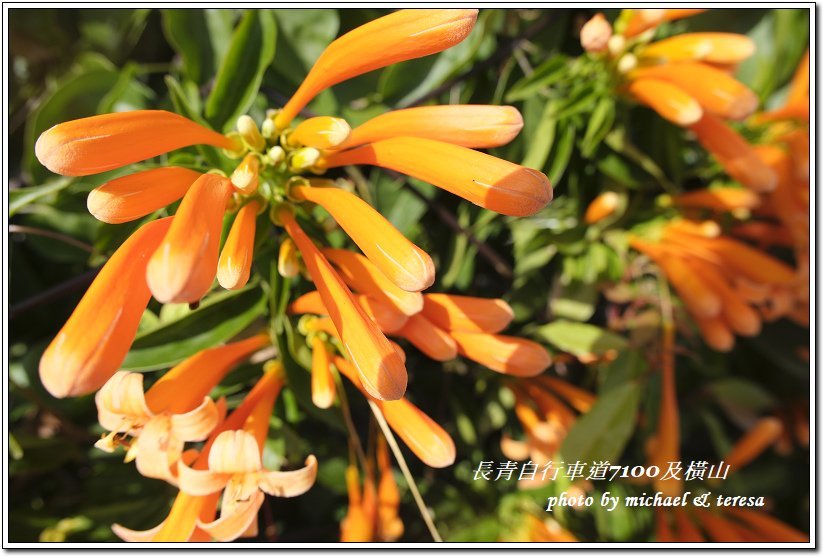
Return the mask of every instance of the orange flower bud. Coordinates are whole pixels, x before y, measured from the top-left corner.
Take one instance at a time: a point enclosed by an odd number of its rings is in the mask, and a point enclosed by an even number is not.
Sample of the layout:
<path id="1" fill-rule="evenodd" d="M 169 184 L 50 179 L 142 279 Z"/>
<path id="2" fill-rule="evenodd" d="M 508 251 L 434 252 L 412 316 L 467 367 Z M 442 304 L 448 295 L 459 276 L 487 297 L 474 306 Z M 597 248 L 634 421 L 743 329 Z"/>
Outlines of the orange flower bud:
<path id="1" fill-rule="evenodd" d="M 500 299 L 491 299 L 458 295 L 437 293 L 424 295 L 423 315 L 430 321 L 446 331 L 459 330 L 469 332 L 478 332 L 496 333 L 506 328 L 513 319 L 514 314 L 508 303 Z"/>
<path id="2" fill-rule="evenodd" d="M 289 136 L 289 142 L 294 145 L 306 146 L 318 149 L 327 149 L 339 147 L 349 137 L 351 129 L 348 123 L 344 119 L 325 116 L 321 116 L 308 119 L 299 124 Z"/>
<path id="3" fill-rule="evenodd" d="M 482 207 L 510 216 L 527 216 L 535 213 L 552 201 L 552 188 L 547 177 L 539 172 L 471 149 L 434 140 L 416 137 L 398 137 L 384 140 L 350 150 L 330 154 L 320 162 L 321 167 L 329 168 L 353 164 L 370 164 L 394 170 L 425 181 L 448 191 Z"/>
<path id="4" fill-rule="evenodd" d="M 281 129 L 286 128 L 291 121 L 320 91 L 348 79 L 395 63 L 422 57 L 442 51 L 459 43 L 466 38 L 473 27 L 478 13 L 477 9 L 407 9 L 398 11 L 360 26 L 335 40 L 324 50 L 297 91 L 276 118 L 276 124 Z"/>
<path id="5" fill-rule="evenodd" d="M 437 105 L 417 107 L 387 112 L 369 120 L 353 130 L 348 140 L 338 148 L 348 148 L 396 137 L 421 137 L 476 149 L 495 147 L 507 144 L 518 135 L 523 126 L 523 120 L 518 110 L 510 106 L 482 105 Z"/>
<path id="6" fill-rule="evenodd" d="M 255 192 L 258 187 L 258 176 L 260 164 L 260 160 L 257 155 L 253 153 L 249 153 L 244 158 L 241 163 L 233 172 L 231 178 L 232 185 L 239 191 L 245 194 L 250 194 Z"/>
<path id="7" fill-rule="evenodd" d="M 581 47 L 588 52 L 601 52 L 607 49 L 608 43 L 613 31 L 610 24 L 602 13 L 597 13 L 589 20 L 584 25 L 581 29 L 580 36 Z"/>
<path id="8" fill-rule="evenodd" d="M 706 9 L 701 8 L 699 9 L 634 9 L 630 19 L 624 31 L 625 37 L 633 37 L 664 22 L 677 20 L 704 12 Z"/>
<path id="9" fill-rule="evenodd" d="M 408 340 L 422 352 L 432 359 L 439 361 L 448 361 L 454 359 L 457 355 L 457 347 L 455 342 L 449 334 L 435 325 L 420 314 L 409 316 L 405 324 L 396 334 Z"/>
<path id="10" fill-rule="evenodd" d="M 613 214 L 617 208 L 620 202 L 620 197 L 616 192 L 608 191 L 600 194 L 590 203 L 586 210 L 584 217 L 584 221 L 588 224 L 593 224 L 602 220 Z"/>
<path id="11" fill-rule="evenodd" d="M 366 257 L 348 250 L 327 248 L 322 250 L 324 255 L 336 266 L 345 282 L 354 289 L 373 298 L 406 315 L 412 315 L 421 311 L 423 304 L 423 296 L 418 292 L 405 291 L 391 281 L 370 261 Z"/>
<path id="12" fill-rule="evenodd" d="M 184 168 L 174 167 L 149 169 L 112 180 L 92 190 L 87 199 L 87 206 L 90 213 L 103 222 L 117 224 L 135 220 L 166 206 L 183 197 L 193 183 L 200 177 L 201 173 Z"/>
<path id="13" fill-rule="evenodd" d="M 719 187 L 711 189 L 699 189 L 680 194 L 673 197 L 674 204 L 680 207 L 685 207 L 709 209 L 716 211 L 730 211 L 738 209 L 753 209 L 761 205 L 761 198 L 755 193 L 746 189 L 731 187 Z"/>
<path id="14" fill-rule="evenodd" d="M 702 118 L 690 127 L 700 144 L 715 157 L 727 173 L 747 187 L 759 192 L 769 191 L 775 188 L 777 181 L 775 173 L 765 164 L 761 160 L 754 149 L 736 132 L 720 119 L 705 112 Z"/>
<path id="15" fill-rule="evenodd" d="M 391 280 L 402 289 L 415 292 L 423 290 L 431 286 L 435 278 L 434 264 L 428 254 L 408 240 L 387 220 L 371 206 L 358 197 L 344 190 L 331 187 L 310 187 L 301 186 L 291 188 L 290 194 L 300 200 L 307 200 L 320 205 L 330 213 L 370 260 Z"/>
<path id="16" fill-rule="evenodd" d="M 755 51 L 755 42 L 745 35 L 731 33 L 701 32 L 699 33 L 688 33 L 667 38 L 650 44 L 641 51 L 641 58 L 655 59 L 672 62 L 677 61 L 700 61 L 718 64 L 736 64 L 750 57 Z"/>
<path id="17" fill-rule="evenodd" d="M 654 110 L 664 118 L 679 126 L 687 126 L 698 121 L 703 114 L 703 110 L 697 100 L 677 86 L 661 79 L 644 77 L 633 80 L 628 87 L 628 91 L 641 102 Z"/>
<path id="18" fill-rule="evenodd" d="M 353 298 L 351 293 L 318 249 L 300 228 L 293 216 L 287 209 L 278 211 L 278 216 L 289 234 L 298 246 L 310 275 L 318 290 L 340 337 L 347 353 L 357 369 L 364 387 L 370 395 L 381 400 L 396 400 L 402 397 L 406 388 L 407 374 L 403 362 L 373 321 L 369 319 Z"/>
<path id="19" fill-rule="evenodd" d="M 146 278 L 150 289 L 157 300 L 163 303 L 195 302 L 204 296 L 211 286 L 217 271 L 222 218 L 232 190 L 229 180 L 215 174 L 205 174 L 194 183 L 186 194 L 178 209 L 171 227 L 162 242 L 149 261 Z"/>
<path id="20" fill-rule="evenodd" d="M 696 100 L 707 111 L 724 118 L 739 120 L 749 116 L 758 107 L 758 98 L 750 89 L 727 74 L 706 64 L 691 62 L 681 62 L 669 64 L 644 67 L 634 71 L 634 79 L 648 78 L 666 81 L 674 85 Z"/>
<path id="21" fill-rule="evenodd" d="M 158 246 L 172 223 L 171 217 L 143 225 L 121 245 L 103 267 L 65 324 L 43 353 L 39 367 L 40 378 L 47 391 L 56 397 L 77 396 L 93 392 L 102 386 L 116 372 L 123 361 L 135 336 L 139 322 L 151 296 L 145 279 L 147 258 Z"/>
<path id="22" fill-rule="evenodd" d="M 35 152 L 39 161 L 51 171 L 65 176 L 83 176 L 103 172 L 154 157 L 179 148 L 197 144 L 206 144 L 229 149 L 234 146 L 231 140 L 188 119 L 173 113 L 161 110 L 138 110 L 95 116 L 74 120 L 56 125 L 42 133 L 35 144 Z"/>
<path id="23" fill-rule="evenodd" d="M 282 240 L 279 248 L 278 259 L 278 271 L 281 276 L 285 278 L 292 278 L 298 275 L 300 270 L 295 246 L 293 241 L 287 237 Z"/>
<path id="24" fill-rule="evenodd" d="M 729 327 L 721 315 L 710 318 L 703 318 L 693 315 L 693 317 L 707 345 L 719 352 L 728 352 L 734 347 L 735 339 Z"/>
<path id="25" fill-rule="evenodd" d="M 330 368 L 331 362 L 331 356 L 325 343 L 319 336 L 314 336 L 311 341 L 312 353 L 311 382 L 312 400 L 316 407 L 323 408 L 329 408 L 334 402 L 336 395 L 336 389 L 333 375 Z"/>
<path id="26" fill-rule="evenodd" d="M 548 352 L 538 343 L 525 339 L 505 335 L 451 331 L 450 334 L 458 344 L 458 350 L 460 354 L 483 365 L 496 372 L 519 377 L 529 377 L 539 375 L 551 365 L 552 360 Z"/>
<path id="27" fill-rule="evenodd" d="M 220 285 L 227 289 L 239 289 L 246 285 L 249 279 L 253 255 L 257 214 L 260 208 L 259 201 L 253 200 L 242 207 L 236 216 L 219 258 L 217 273 L 217 278 Z"/>

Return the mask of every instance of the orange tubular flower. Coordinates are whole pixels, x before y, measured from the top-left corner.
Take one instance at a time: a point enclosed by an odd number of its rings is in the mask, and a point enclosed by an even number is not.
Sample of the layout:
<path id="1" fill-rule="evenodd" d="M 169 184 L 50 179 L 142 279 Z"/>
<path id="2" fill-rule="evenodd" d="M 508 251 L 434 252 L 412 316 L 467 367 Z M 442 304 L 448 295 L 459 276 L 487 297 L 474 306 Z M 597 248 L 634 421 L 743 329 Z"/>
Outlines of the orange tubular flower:
<path id="1" fill-rule="evenodd" d="M 644 77 L 633 80 L 629 85 L 627 91 L 641 102 L 647 105 L 664 118 L 679 126 L 688 126 L 698 121 L 703 116 L 703 109 L 697 100 L 677 86 L 661 79 Z"/>
<path id="2" fill-rule="evenodd" d="M 755 193 L 749 190 L 731 187 L 718 187 L 720 188 L 694 190 L 677 195 L 672 199 L 675 205 L 681 207 L 702 208 L 717 211 L 732 211 L 738 209 L 753 209 L 761 205 L 761 198 Z"/>
<path id="3" fill-rule="evenodd" d="M 393 401 L 385 401 L 377 400 L 370 396 L 359 379 L 359 375 L 352 364 L 344 359 L 336 356 L 332 359 L 337 369 L 351 381 L 354 385 L 379 406 L 388 424 L 412 451 L 417 456 L 427 465 L 436 468 L 443 468 L 453 464 L 456 454 L 454 442 L 448 434 L 433 420 L 405 398 Z"/>
<path id="4" fill-rule="evenodd" d="M 233 172 L 231 178 L 232 185 L 239 191 L 246 194 L 254 193 L 258 189 L 260 161 L 256 153 L 249 153 L 244 158 L 241 163 Z"/>
<path id="5" fill-rule="evenodd" d="M 745 35 L 732 33 L 704 32 L 702 33 L 688 33 L 667 38 L 645 46 L 641 52 L 641 57 L 645 58 L 669 61 L 700 61 L 718 64 L 737 64 L 750 57 L 755 51 L 755 42 Z"/>
<path id="6" fill-rule="evenodd" d="M 291 188 L 291 195 L 300 200 L 305 200 L 318 204 L 326 209 L 373 263 L 391 280 L 402 289 L 414 292 L 424 290 L 433 284 L 435 276 L 434 265 L 429 255 L 405 238 L 394 226 L 372 207 L 360 198 L 344 190 L 332 187 L 311 187 L 300 186 Z"/>
<path id="7" fill-rule="evenodd" d="M 112 180 L 96 188 L 89 193 L 87 204 L 89 212 L 102 222 L 117 224 L 132 221 L 147 215 L 172 203 L 183 197 L 193 183 L 200 177 L 201 173 L 184 168 L 169 167 L 148 170 L 135 173 Z"/>
<path id="8" fill-rule="evenodd" d="M 376 456 L 380 477 L 378 485 L 377 500 L 378 506 L 377 510 L 378 516 L 378 537 L 383 541 L 392 542 L 400 538 L 404 531 L 404 525 L 398 514 L 400 503 L 400 494 L 392 470 L 387 442 L 383 436 L 379 436 L 377 445 Z"/>
<path id="9" fill-rule="evenodd" d="M 111 170 L 163 154 L 176 149 L 197 144 L 206 144 L 229 149 L 234 147 L 233 141 L 188 119 L 170 112 L 159 110 L 140 110 L 87 117 L 59 124 L 42 133 L 35 145 L 35 152 L 39 161 L 51 171 L 65 176 L 84 176 Z"/>
<path id="10" fill-rule="evenodd" d="M 508 303 L 500 299 L 490 299 L 448 294 L 424 294 L 423 316 L 439 327 L 448 331 L 455 331 L 496 333 L 506 328 L 513 319 L 514 314 Z"/>
<path id="11" fill-rule="evenodd" d="M 154 297 L 162 303 L 196 302 L 205 295 L 211 286 L 216 274 L 218 263 L 220 235 L 223 214 L 232 191 L 230 180 L 214 174 L 205 174 L 194 183 L 184 197 L 167 234 L 149 262 L 147 269 L 147 281 Z"/>
<path id="12" fill-rule="evenodd" d="M 759 157 L 756 151 L 736 132 L 721 120 L 711 114 L 705 113 L 701 119 L 690 127 L 701 145 L 714 156 L 729 175 L 747 187 L 758 192 L 770 191 L 775 188 L 777 179 L 775 174 Z"/>
<path id="13" fill-rule="evenodd" d="M 487 154 L 444 142 L 418 137 L 395 137 L 346 151 L 332 153 L 319 161 L 322 168 L 330 168 L 355 164 L 370 164 L 397 171 L 433 184 L 484 208 L 509 216 L 527 216 L 536 213 L 552 200 L 552 188 L 546 176 L 536 170 L 523 167 Z"/>
<path id="14" fill-rule="evenodd" d="M 218 408 L 207 395 L 224 376 L 244 358 L 269 344 L 269 337 L 262 334 L 242 341 L 202 351 L 188 358 L 165 374 L 143 395 L 143 374 L 120 371 L 114 375 L 97 394 L 95 399 L 101 425 L 111 432 L 95 444 L 99 448 L 111 452 L 117 444 L 116 435 L 122 432 L 136 438 L 136 442 L 129 450 L 129 458 L 136 456 L 137 469 L 144 476 L 163 479 L 176 484 L 174 466 L 182 455 L 184 442 L 205 440 L 225 412 L 225 407 Z"/>
<path id="15" fill-rule="evenodd" d="M 352 251 L 332 248 L 326 248 L 321 251 L 336 267 L 344 281 L 353 289 L 383 303 L 405 315 L 412 315 L 419 312 L 423 307 L 424 299 L 420 292 L 412 292 L 403 290 L 391 281 L 370 261 L 365 257 Z"/>
<path id="16" fill-rule="evenodd" d="M 355 465 L 350 464 L 345 471 L 347 491 L 349 500 L 347 513 L 341 524 L 341 532 L 340 541 L 346 543 L 370 542 L 374 540 L 374 517 L 369 516 L 361 491 L 358 469 Z"/>
<path id="17" fill-rule="evenodd" d="M 445 50 L 463 41 L 474 26 L 478 11 L 474 9 L 410 9 L 401 10 L 363 25 L 336 39 L 324 50 L 295 94 L 277 116 L 275 122 L 278 128 L 284 129 L 304 106 L 322 90 L 348 79 L 394 63 L 422 57 Z"/>
<path id="18" fill-rule="evenodd" d="M 581 29 L 580 36 L 581 47 L 588 52 L 601 52 L 607 49 L 609 41 L 613 32 L 612 27 L 602 13 L 597 13 L 589 20 L 584 25 Z"/>
<path id="19" fill-rule="evenodd" d="M 384 333 L 394 333 L 401 329 L 407 321 L 407 316 L 396 312 L 381 302 L 362 294 L 357 294 L 353 296 L 370 319 L 375 322 Z M 301 296 L 288 306 L 289 311 L 294 314 L 307 314 L 328 315 L 328 312 L 318 291 L 312 291 Z"/>
<path id="20" fill-rule="evenodd" d="M 445 105 L 443 106 L 424 106 L 387 112 L 371 119 L 354 129 L 348 139 L 337 149 L 345 149 L 400 136 L 427 138 L 475 149 L 496 147 L 507 144 L 514 139 L 523 127 L 523 120 L 518 110 L 510 106 L 478 105 Z"/>
<path id="21" fill-rule="evenodd" d="M 584 221 L 588 224 L 593 224 L 602 220 L 613 214 L 618 207 L 620 201 L 620 197 L 616 192 L 608 191 L 600 194 L 593 200 L 587 208 L 584 217 Z"/>
<path id="22" fill-rule="evenodd" d="M 454 359 L 457 355 L 457 346 L 455 340 L 446 332 L 432 323 L 419 313 L 408 318 L 404 326 L 396 334 L 405 338 L 430 358 L 439 361 L 448 361 Z"/>
<path id="23" fill-rule="evenodd" d="M 707 111 L 722 117 L 737 120 L 743 119 L 754 112 L 758 104 L 758 97 L 748 88 L 722 71 L 705 64 L 690 62 L 674 63 L 640 68 L 633 73 L 633 77 L 637 79 L 645 78 L 658 79 L 671 83 L 692 97 Z"/>
<path id="24" fill-rule="evenodd" d="M 218 261 L 217 278 L 220 285 L 224 288 L 232 290 L 242 288 L 248 281 L 252 264 L 257 214 L 260 209 L 260 202 L 253 200 L 242 207 L 236 216 Z"/>
<path id="25" fill-rule="evenodd" d="M 313 402 L 317 407 L 325 409 L 330 407 L 334 402 L 336 395 L 336 388 L 330 365 L 331 365 L 331 356 L 325 342 L 317 336 L 313 336 L 311 341 L 312 353 L 311 380 L 311 389 Z"/>
<path id="26" fill-rule="evenodd" d="M 730 450 L 724 459 L 725 463 L 729 465 L 731 470 L 736 471 L 750 463 L 779 438 L 783 430 L 782 422 L 777 418 L 769 416 L 759 420 Z"/>
<path id="27" fill-rule="evenodd" d="M 552 360 L 548 352 L 539 344 L 526 339 L 497 334 L 475 333 L 460 331 L 451 331 L 449 335 L 456 340 L 460 354 L 487 367 L 492 370 L 503 374 L 521 377 L 529 377 L 539 375 L 551 365 Z"/>
<path id="28" fill-rule="evenodd" d="M 300 228 L 290 211 L 284 209 L 278 212 L 278 216 L 289 234 L 298 246 L 308 270 L 318 290 L 346 350 L 358 371 L 364 387 L 371 396 L 383 400 L 396 400 L 402 397 L 406 389 L 407 377 L 405 366 L 385 337 L 354 300 L 351 293 L 318 249 Z"/>
<path id="29" fill-rule="evenodd" d="M 136 334 L 139 322 L 151 296 L 145 277 L 148 257 L 157 248 L 172 223 L 171 217 L 144 225 L 119 247 L 103 267 L 63 327 L 46 349 L 40 361 L 39 374 L 44 387 L 55 397 L 77 396 L 90 393 L 98 389 L 116 372 L 123 361 Z"/>
<path id="30" fill-rule="evenodd" d="M 319 117 L 310 118 L 300 123 L 288 137 L 290 141 L 297 145 L 302 145 L 319 149 L 339 148 L 350 135 L 351 129 L 349 125 L 345 120 L 338 118 L 323 116 Z"/>
<path id="31" fill-rule="evenodd" d="M 633 37 L 664 22 L 673 21 L 701 13 L 707 9 L 634 9 L 623 33 L 627 37 Z"/>

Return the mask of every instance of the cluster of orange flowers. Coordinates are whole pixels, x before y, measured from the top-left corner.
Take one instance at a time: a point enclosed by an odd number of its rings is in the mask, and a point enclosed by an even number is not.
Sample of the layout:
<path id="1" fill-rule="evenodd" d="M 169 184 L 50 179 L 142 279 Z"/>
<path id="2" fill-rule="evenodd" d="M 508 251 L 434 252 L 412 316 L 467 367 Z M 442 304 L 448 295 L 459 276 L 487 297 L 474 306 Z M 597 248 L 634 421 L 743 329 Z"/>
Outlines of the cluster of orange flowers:
<path id="1" fill-rule="evenodd" d="M 435 271 L 430 256 L 409 241 L 366 202 L 331 180 L 303 176 L 347 165 L 368 164 L 396 171 L 431 183 L 487 209 L 511 216 L 532 215 L 552 200 L 552 188 L 544 174 L 474 150 L 502 145 L 514 138 L 524 123 L 513 107 L 463 105 L 410 108 L 381 115 L 352 130 L 343 119 L 323 116 L 308 118 L 293 127 L 294 118 L 321 91 L 344 80 L 394 63 L 437 53 L 462 41 L 473 28 L 478 10 L 401 10 L 366 24 L 336 39 L 321 55 L 297 91 L 283 108 L 268 111 L 261 125 L 245 114 L 238 119 L 235 130 L 223 136 L 181 116 L 157 109 L 95 116 L 60 124 L 42 133 L 35 146 L 37 159 L 56 174 L 82 176 L 113 170 L 195 144 L 219 148 L 226 158 L 240 160 L 230 177 L 216 169 L 201 172 L 181 167 L 152 168 L 111 180 L 89 193 L 88 209 L 100 221 L 115 224 L 143 218 L 180 199 L 175 215 L 143 224 L 110 258 L 41 359 L 40 375 L 45 388 L 58 398 L 97 392 L 100 423 L 110 432 L 96 446 L 109 451 L 123 444 L 142 474 L 176 484 L 181 490 L 168 519 L 152 531 L 135 532 L 116 525 L 115 532 L 126 540 L 228 540 L 256 534 L 256 516 L 266 494 L 297 496 L 313 484 L 318 463 L 310 455 L 304 468 L 284 473 L 263 470 L 261 456 L 272 407 L 284 380 L 277 361 L 271 360 L 257 385 L 227 418 L 225 401 L 214 402 L 208 394 L 237 363 L 271 343 L 265 334 L 200 352 L 164 373 L 144 395 L 142 375 L 119 370 L 149 302 L 197 304 L 212 288 L 215 279 L 225 289 L 241 289 L 250 279 L 258 214 L 266 213 L 284 231 L 278 259 L 280 273 L 290 277 L 305 269 L 318 290 L 293 302 L 292 310 L 329 316 L 306 323 L 307 342 L 313 347 L 312 383 L 314 403 L 325 408 L 335 401 L 333 366 L 378 404 L 388 423 L 422 460 L 432 466 L 449 466 L 455 459 L 454 443 L 441 427 L 404 398 L 407 382 L 404 352 L 384 335 L 401 336 L 440 362 L 461 354 L 501 373 L 535 376 L 550 365 L 549 355 L 539 344 L 497 333 L 509 324 L 513 314 L 505 302 L 420 293 L 434 283 Z M 323 207 L 364 253 L 318 247 L 301 227 L 315 205 Z M 386 539 L 400 535 L 393 517 L 357 498 L 350 484 L 350 513 L 382 517 L 376 536 Z M 236 213 L 226 241 L 219 246 L 224 214 Z M 388 454 L 378 455 L 383 475 L 389 473 Z M 185 443 L 206 441 L 200 450 L 184 450 Z M 215 520 L 216 506 L 222 492 L 221 517 Z M 344 533 L 360 520 L 349 516 Z"/>

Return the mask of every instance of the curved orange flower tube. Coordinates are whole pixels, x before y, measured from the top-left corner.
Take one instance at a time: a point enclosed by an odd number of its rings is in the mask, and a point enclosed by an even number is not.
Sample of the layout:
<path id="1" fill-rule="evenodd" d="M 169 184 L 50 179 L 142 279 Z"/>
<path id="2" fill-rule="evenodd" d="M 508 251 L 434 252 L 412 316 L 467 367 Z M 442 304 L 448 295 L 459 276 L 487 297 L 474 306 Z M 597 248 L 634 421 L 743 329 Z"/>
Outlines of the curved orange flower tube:
<path id="1" fill-rule="evenodd" d="M 346 151 L 331 153 L 320 161 L 321 166 L 327 168 L 357 164 L 375 165 L 397 171 L 433 184 L 484 208 L 510 216 L 527 216 L 535 213 L 547 205 L 552 199 L 552 188 L 547 177 L 541 172 L 506 161 L 487 154 L 444 142 L 418 137 L 395 137 Z"/>
<path id="2" fill-rule="evenodd" d="M 463 41 L 472 29 L 476 21 L 478 9 L 408 9 L 399 11 L 377 19 L 356 28 L 335 40 L 324 50 L 296 92 L 276 118 L 276 125 L 282 129 L 321 91 L 345 80 L 398 62 L 418 58 L 442 51 Z"/>
<path id="3" fill-rule="evenodd" d="M 311 376 L 311 388 L 312 400 L 316 407 L 325 409 L 331 407 L 334 402 L 336 395 L 336 389 L 333 375 L 330 368 L 331 362 L 331 356 L 325 343 L 319 336 L 313 336 L 311 342 L 312 353 Z"/>
<path id="4" fill-rule="evenodd" d="M 711 32 L 697 32 L 678 35 L 655 42 L 645 46 L 641 52 L 641 58 L 650 58 L 669 61 L 702 61 L 717 64 L 736 64 L 750 57 L 756 50 L 754 41 L 745 35 L 733 33 Z"/>
<path id="5" fill-rule="evenodd" d="M 217 275 L 218 282 L 222 287 L 230 290 L 242 288 L 248 281 L 250 275 L 255 237 L 257 213 L 260 209 L 260 201 L 253 200 L 242 207 L 237 214 L 223 248 L 218 262 Z"/>
<path id="6" fill-rule="evenodd" d="M 290 193 L 295 198 L 315 203 L 327 210 L 370 260 L 391 280 L 402 289 L 414 292 L 424 290 L 433 284 L 435 277 L 434 265 L 429 255 L 407 239 L 386 219 L 366 202 L 349 192 L 335 187 L 299 186 L 291 188 Z"/>
<path id="7" fill-rule="evenodd" d="M 132 221 L 147 215 L 172 203 L 183 197 L 190 187 L 202 174 L 185 168 L 173 167 L 165 167 L 138 172 L 112 180 L 92 190 L 87 199 L 87 205 L 89 212 L 101 221 L 112 224 L 117 224 Z"/>
<path id="8" fill-rule="evenodd" d="M 59 124 L 42 133 L 35 144 L 35 153 L 39 161 L 51 171 L 65 176 L 84 176 L 107 171 L 157 156 L 176 149 L 197 144 L 206 144 L 229 149 L 234 147 L 233 141 L 182 116 L 164 110 L 137 110 L 82 118 Z"/>
<path id="9" fill-rule="evenodd" d="M 448 331 L 456 330 L 470 332 L 477 332 L 496 333 L 506 328 L 514 317 L 513 309 L 504 300 L 438 293 L 424 294 L 424 303 L 422 315 L 439 327 Z"/>
<path id="10" fill-rule="evenodd" d="M 157 300 L 164 303 L 196 302 L 206 294 L 211 286 L 216 274 L 218 263 L 220 235 L 224 211 L 232 192 L 231 181 L 216 174 L 205 174 L 194 183 L 186 194 L 178 209 L 171 227 L 162 242 L 149 261 L 146 278 L 152 293 Z"/>
<path id="11" fill-rule="evenodd" d="M 408 340 L 430 358 L 439 361 L 448 361 L 454 359 L 457 355 L 457 346 L 454 340 L 448 333 L 432 323 L 427 318 L 419 313 L 408 318 L 405 324 L 396 334 Z"/>
<path id="12" fill-rule="evenodd" d="M 344 149 L 395 137 L 419 137 L 431 139 L 475 149 L 490 148 L 507 144 L 515 138 L 523 127 L 523 120 L 519 111 L 512 106 L 480 105 L 435 105 L 404 109 L 387 112 L 371 119 L 354 129 L 347 140 L 337 148 Z"/>
<path id="13" fill-rule="evenodd" d="M 492 370 L 501 373 L 521 377 L 529 377 L 539 375 L 551 365 L 552 360 L 549 354 L 540 344 L 526 339 L 504 335 L 458 331 L 451 331 L 450 335 L 456 340 L 460 354 L 487 367 Z"/>
<path id="14" fill-rule="evenodd" d="M 118 370 L 135 336 L 139 322 L 151 296 L 145 277 L 148 257 L 156 250 L 172 223 L 172 218 L 164 218 L 144 225 L 119 247 L 103 267 L 65 324 L 43 353 L 39 367 L 40 378 L 47 391 L 56 397 L 77 396 L 97 390 Z"/>
<path id="15" fill-rule="evenodd" d="M 660 79 L 646 77 L 633 80 L 628 87 L 628 91 L 641 102 L 647 105 L 664 118 L 679 126 L 688 126 L 698 121 L 703 113 L 703 109 L 697 100 L 676 85 Z"/>
<path id="16" fill-rule="evenodd" d="M 278 212 L 278 216 L 289 234 L 298 246 L 308 270 L 319 292 L 345 348 L 357 369 L 364 386 L 371 396 L 383 400 L 396 400 L 402 397 L 406 389 L 407 373 L 403 362 L 373 321 L 369 319 L 354 299 L 351 293 L 318 249 L 300 228 L 290 211 L 283 209 Z"/>

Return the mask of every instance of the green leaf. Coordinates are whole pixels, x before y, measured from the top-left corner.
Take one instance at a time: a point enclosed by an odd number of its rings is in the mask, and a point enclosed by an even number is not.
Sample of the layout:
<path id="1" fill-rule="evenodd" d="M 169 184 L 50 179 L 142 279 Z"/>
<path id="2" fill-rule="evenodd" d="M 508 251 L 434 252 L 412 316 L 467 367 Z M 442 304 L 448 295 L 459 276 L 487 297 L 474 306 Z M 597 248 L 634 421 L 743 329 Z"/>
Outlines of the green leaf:
<path id="1" fill-rule="evenodd" d="M 562 54 L 557 54 L 545 60 L 541 65 L 539 65 L 532 74 L 523 78 L 514 84 L 506 96 L 506 101 L 509 102 L 524 100 L 529 98 L 549 87 L 569 74 L 568 69 L 568 58 Z"/>
<path id="2" fill-rule="evenodd" d="M 552 149 L 556 134 L 558 120 L 557 119 L 557 100 L 551 100 L 546 103 L 538 125 L 533 134 L 531 134 L 526 153 L 521 165 L 531 168 L 544 168 L 551 149 Z"/>
<path id="3" fill-rule="evenodd" d="M 637 410 L 640 399 L 641 388 L 638 382 L 632 381 L 599 396 L 592 408 L 574 423 L 561 447 L 560 452 L 565 462 L 591 462 L 601 460 L 613 462 L 620 457 L 635 428 Z"/>
<path id="4" fill-rule="evenodd" d="M 34 186 L 14 189 L 9 191 L 9 217 L 13 216 L 24 207 L 41 199 L 63 190 L 74 182 L 73 178 L 62 177 L 40 186 Z"/>
<path id="5" fill-rule="evenodd" d="M 205 108 L 205 116 L 215 129 L 224 130 L 234 125 L 236 118 L 247 111 L 254 101 L 262 81 L 264 72 L 274 58 L 276 39 L 276 25 L 271 11 L 252 9 L 247 11 L 233 34 L 230 46 L 217 74 L 214 86 L 207 100 Z"/>
<path id="6" fill-rule="evenodd" d="M 627 347 L 627 339 L 594 325 L 563 320 L 556 320 L 537 329 L 536 334 L 560 349 L 578 356 L 591 354 L 600 355 L 609 350 L 621 350 Z"/>
<path id="7" fill-rule="evenodd" d="M 233 15 L 231 10 L 221 9 L 164 9 L 162 13 L 163 30 L 167 39 L 177 53 L 181 55 L 183 73 L 196 84 L 203 84 L 215 75 L 219 61 L 224 56 L 231 37 Z"/>
<path id="8" fill-rule="evenodd" d="M 557 184 L 566 169 L 572 155 L 576 134 L 576 127 L 570 122 L 565 122 L 559 126 L 563 128 L 559 135 L 559 140 L 554 143 L 549 170 L 547 174 L 552 184 Z"/>
<path id="9" fill-rule="evenodd" d="M 582 322 L 590 319 L 594 313 L 599 294 L 599 291 L 595 284 L 574 281 L 564 286 L 558 296 L 553 298 L 551 302 L 551 309 L 553 316 Z"/>
<path id="10" fill-rule="evenodd" d="M 326 8 L 324 9 L 276 9 L 272 10 L 278 25 L 277 49 L 278 53 L 277 71 L 281 74 L 285 73 L 294 80 L 295 84 L 299 83 L 308 72 L 326 47 L 335 39 L 339 28 L 339 18 L 336 10 Z M 284 73 L 283 69 L 292 70 Z"/>
<path id="11" fill-rule="evenodd" d="M 207 297 L 199 308 L 184 315 L 179 319 L 163 325 L 137 337 L 134 342 L 121 367 L 133 371 L 149 371 L 170 367 L 201 350 L 215 346 L 227 341 L 242 331 L 263 314 L 266 305 L 266 301 L 258 284 L 252 284 L 241 290 L 222 292 Z"/>
<path id="12" fill-rule="evenodd" d="M 611 131 L 615 116 L 615 101 L 610 97 L 603 97 L 598 103 L 589 118 L 586 130 L 580 144 L 581 152 L 585 158 L 590 158 L 606 135 Z"/>

